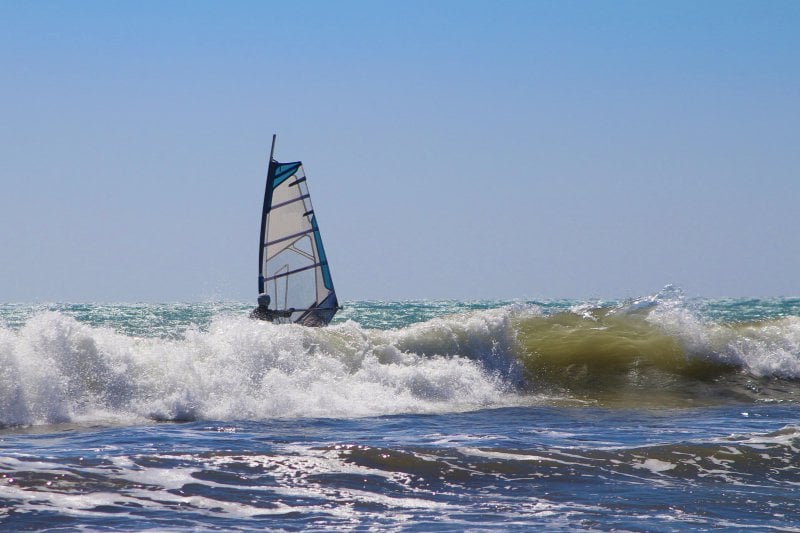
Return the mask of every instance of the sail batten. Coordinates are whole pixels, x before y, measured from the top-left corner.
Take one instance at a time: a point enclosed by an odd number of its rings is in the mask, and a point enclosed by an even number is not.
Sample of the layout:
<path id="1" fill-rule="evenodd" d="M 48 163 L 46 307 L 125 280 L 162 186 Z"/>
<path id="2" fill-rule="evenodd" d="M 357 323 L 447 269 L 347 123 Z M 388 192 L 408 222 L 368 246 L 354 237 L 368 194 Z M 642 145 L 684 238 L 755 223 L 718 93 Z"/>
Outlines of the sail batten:
<path id="1" fill-rule="evenodd" d="M 322 266 L 327 264 L 327 262 L 323 263 L 316 263 L 299 268 L 291 271 L 281 272 L 272 276 L 265 278 L 265 281 L 270 281 L 278 278 L 283 277 L 302 272 L 303 271 Z"/>
<path id="2" fill-rule="evenodd" d="M 302 236 L 314 232 L 312 228 L 304 231 L 276 239 L 276 240 L 264 243 L 264 247 L 270 246 L 293 239 L 293 238 Z"/>
<path id="3" fill-rule="evenodd" d="M 291 322 L 314 326 L 327 325 L 339 308 L 322 239 L 308 190 L 307 181 L 302 162 L 280 163 L 271 157 L 268 171 L 261 225 L 259 257 L 259 294 L 268 296 L 267 316 L 274 321 Z"/>
<path id="4" fill-rule="evenodd" d="M 276 204 L 272 206 L 272 210 L 303 200 L 310 197 L 308 194 L 306 194 L 279 204 Z"/>

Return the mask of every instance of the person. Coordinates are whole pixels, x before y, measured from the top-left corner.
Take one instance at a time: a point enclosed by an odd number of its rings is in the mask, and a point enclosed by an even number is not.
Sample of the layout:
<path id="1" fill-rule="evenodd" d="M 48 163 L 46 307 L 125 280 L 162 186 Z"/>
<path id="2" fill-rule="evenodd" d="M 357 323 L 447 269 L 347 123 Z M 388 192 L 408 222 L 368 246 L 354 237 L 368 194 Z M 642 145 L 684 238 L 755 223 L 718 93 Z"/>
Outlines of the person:
<path id="1" fill-rule="evenodd" d="M 282 311 L 272 310 L 268 308 L 271 300 L 269 295 L 264 293 L 258 296 L 258 305 L 250 314 L 250 318 L 270 321 L 274 322 L 277 318 L 289 318 L 294 311 L 294 309 L 290 309 Z"/>

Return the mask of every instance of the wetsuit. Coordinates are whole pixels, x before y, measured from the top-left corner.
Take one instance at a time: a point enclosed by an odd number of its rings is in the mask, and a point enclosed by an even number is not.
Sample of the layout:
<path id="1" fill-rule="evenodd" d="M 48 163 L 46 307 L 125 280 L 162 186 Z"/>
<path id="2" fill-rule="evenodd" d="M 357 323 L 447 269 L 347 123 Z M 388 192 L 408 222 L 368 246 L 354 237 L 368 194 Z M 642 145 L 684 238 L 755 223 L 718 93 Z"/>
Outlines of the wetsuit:
<path id="1" fill-rule="evenodd" d="M 266 306 L 259 306 L 250 313 L 250 318 L 270 321 L 274 321 L 278 318 L 289 318 L 294 311 L 295 310 L 291 309 L 283 311 L 276 311 L 268 309 Z"/>

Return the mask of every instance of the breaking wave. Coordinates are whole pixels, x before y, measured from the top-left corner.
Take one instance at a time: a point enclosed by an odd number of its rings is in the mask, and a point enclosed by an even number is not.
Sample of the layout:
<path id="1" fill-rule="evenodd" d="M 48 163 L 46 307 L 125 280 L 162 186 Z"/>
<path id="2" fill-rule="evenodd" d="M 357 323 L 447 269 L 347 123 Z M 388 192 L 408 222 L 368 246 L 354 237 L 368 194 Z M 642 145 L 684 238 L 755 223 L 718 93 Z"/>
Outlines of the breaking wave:
<path id="1" fill-rule="evenodd" d="M 206 330 L 191 328 L 178 339 L 132 337 L 104 327 L 93 327 L 59 312 L 42 312 L 31 318 L 18 330 L 0 329 L 0 423 L 4 426 L 101 421 L 134 422 L 138 420 L 249 419 L 308 416 L 363 416 L 410 412 L 439 412 L 508 404 L 510 367 L 516 366 L 510 358 L 508 314 L 501 310 L 471 315 L 464 320 L 440 319 L 403 329 L 385 331 L 364 329 L 352 321 L 324 329 L 274 325 L 231 316 L 217 316 Z"/>
<path id="2" fill-rule="evenodd" d="M 788 316 L 758 320 L 722 322 L 703 317 L 687 303 L 678 292 L 668 291 L 656 296 L 612 306 L 579 305 L 565 311 L 547 315 L 521 317 L 517 324 L 521 356 L 529 385 L 564 391 L 581 398 L 614 401 L 637 404 L 687 404 L 734 400 L 747 401 L 756 400 L 771 401 L 796 399 L 800 391 L 800 317 Z"/>
<path id="3" fill-rule="evenodd" d="M 800 393 L 800 317 L 792 316 L 737 322 L 706 319 L 677 295 L 661 295 L 615 305 L 579 305 L 556 310 L 526 303 L 448 315 L 393 329 L 368 329 L 351 320 L 323 329 L 271 325 L 228 313 L 215 314 L 206 327 L 190 327 L 173 336 L 144 337 L 81 321 L 64 312 L 39 311 L 16 326 L 0 327 L 0 427 L 63 423 L 137 423 L 148 420 L 257 420 L 278 417 L 346 417 L 409 413 L 433 413 L 547 402 L 667 406 L 734 401 L 794 401 Z"/>

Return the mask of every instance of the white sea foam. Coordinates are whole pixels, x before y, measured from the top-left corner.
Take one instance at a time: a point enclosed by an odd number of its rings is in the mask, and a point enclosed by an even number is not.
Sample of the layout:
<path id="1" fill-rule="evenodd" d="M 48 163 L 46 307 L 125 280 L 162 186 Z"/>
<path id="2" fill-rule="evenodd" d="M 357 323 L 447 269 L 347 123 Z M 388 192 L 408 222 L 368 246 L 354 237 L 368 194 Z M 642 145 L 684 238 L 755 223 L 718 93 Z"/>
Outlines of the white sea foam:
<path id="1" fill-rule="evenodd" d="M 32 317 L 18 330 L 0 328 L 0 426 L 92 421 L 127 422 L 148 419 L 254 419 L 303 416 L 363 416 L 404 412 L 436 412 L 502 405 L 508 397 L 509 384 L 521 379 L 513 355 L 513 333 L 507 308 L 464 315 L 441 318 L 399 330 L 368 330 L 351 321 L 323 329 L 274 325 L 233 316 L 217 316 L 206 330 L 191 328 L 179 339 L 132 337 L 106 328 L 90 326 L 60 312 L 42 312 Z"/>
<path id="2" fill-rule="evenodd" d="M 634 464 L 634 468 L 638 468 L 648 470 L 655 474 L 657 474 L 675 469 L 677 465 L 672 463 L 652 458 L 650 458 Z"/>

